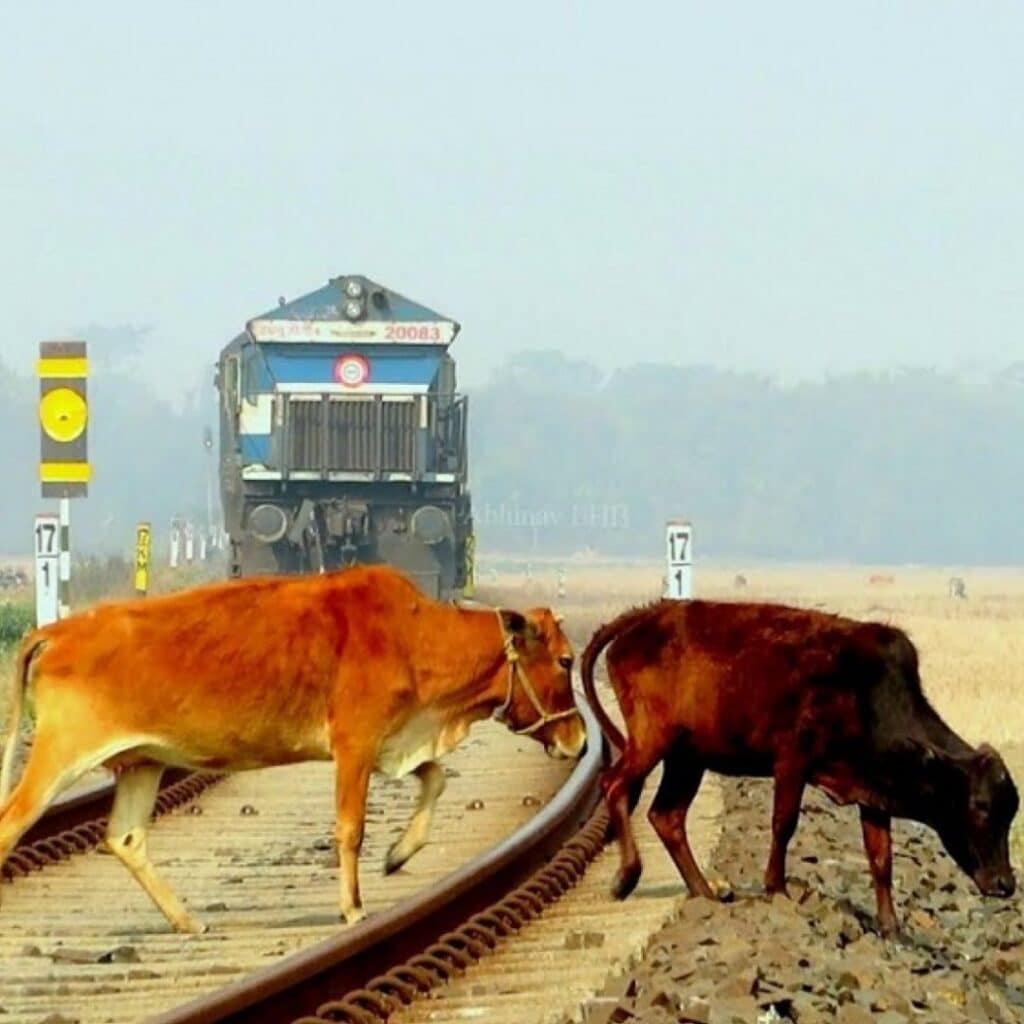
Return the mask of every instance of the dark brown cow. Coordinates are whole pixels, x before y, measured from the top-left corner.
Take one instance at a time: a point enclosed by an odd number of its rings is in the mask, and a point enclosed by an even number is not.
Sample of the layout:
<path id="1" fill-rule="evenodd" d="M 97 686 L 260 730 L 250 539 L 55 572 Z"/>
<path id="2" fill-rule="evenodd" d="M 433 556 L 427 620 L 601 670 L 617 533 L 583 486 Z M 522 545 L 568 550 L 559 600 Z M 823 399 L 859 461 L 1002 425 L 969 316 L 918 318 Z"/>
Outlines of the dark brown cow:
<path id="1" fill-rule="evenodd" d="M 597 631 L 581 658 L 585 693 L 608 739 L 623 752 L 603 777 L 604 793 L 619 838 L 622 862 L 612 891 L 622 899 L 636 886 L 642 868 L 628 819 L 648 774 L 664 760 L 664 775 L 648 816 L 694 895 L 713 894 L 694 859 L 685 832 L 686 814 L 706 769 L 729 775 L 775 776 L 771 848 L 765 879 L 768 892 L 785 892 L 785 855 L 798 821 L 803 790 L 808 783 L 822 788 L 837 804 L 858 803 L 882 930 L 892 934 L 898 927 L 891 896 L 891 816 L 910 818 L 934 827 L 952 858 L 985 895 L 1010 896 L 1016 886 L 1008 855 L 1008 830 L 1018 807 L 1018 793 L 999 754 L 986 744 L 973 749 L 944 723 L 921 691 L 916 649 L 903 631 L 883 624 L 857 622 L 819 612 L 766 604 L 665 601 L 626 613 Z M 601 707 L 594 690 L 593 669 L 600 652 L 608 645 L 607 669 L 627 726 L 625 740 Z"/>

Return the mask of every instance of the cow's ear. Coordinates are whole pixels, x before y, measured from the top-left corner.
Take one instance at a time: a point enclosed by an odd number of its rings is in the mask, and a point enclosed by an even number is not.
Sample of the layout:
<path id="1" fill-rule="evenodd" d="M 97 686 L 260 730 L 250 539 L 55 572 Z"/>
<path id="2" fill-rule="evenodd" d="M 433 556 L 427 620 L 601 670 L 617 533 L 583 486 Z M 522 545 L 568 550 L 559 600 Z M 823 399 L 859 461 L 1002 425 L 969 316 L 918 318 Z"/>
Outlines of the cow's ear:
<path id="1" fill-rule="evenodd" d="M 501 620 L 506 633 L 513 636 L 524 637 L 527 627 L 527 621 L 526 617 L 517 611 L 501 609 L 500 614 Z"/>
<path id="2" fill-rule="evenodd" d="M 979 764 L 986 765 L 996 762 L 1000 757 L 997 752 L 990 744 L 982 742 L 975 750 L 975 758 Z"/>
<path id="3" fill-rule="evenodd" d="M 1005 766 L 1000 755 L 992 746 L 986 743 L 981 743 L 975 750 L 972 760 L 972 766 L 980 777 L 993 770 L 996 778 L 1001 779 L 1006 773 Z"/>

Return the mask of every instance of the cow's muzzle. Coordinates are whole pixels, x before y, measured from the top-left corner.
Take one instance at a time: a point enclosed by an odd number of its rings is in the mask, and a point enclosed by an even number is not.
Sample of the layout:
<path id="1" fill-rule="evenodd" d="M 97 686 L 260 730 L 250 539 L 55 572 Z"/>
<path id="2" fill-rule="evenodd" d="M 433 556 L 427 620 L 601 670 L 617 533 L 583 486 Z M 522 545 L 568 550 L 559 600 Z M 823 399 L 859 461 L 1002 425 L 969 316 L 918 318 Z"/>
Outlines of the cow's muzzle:
<path id="1" fill-rule="evenodd" d="M 1016 881 L 1014 875 L 1012 871 L 995 873 L 989 872 L 980 872 L 975 875 L 974 881 L 982 895 L 988 897 L 1007 898 L 1013 896 L 1016 890 Z"/>

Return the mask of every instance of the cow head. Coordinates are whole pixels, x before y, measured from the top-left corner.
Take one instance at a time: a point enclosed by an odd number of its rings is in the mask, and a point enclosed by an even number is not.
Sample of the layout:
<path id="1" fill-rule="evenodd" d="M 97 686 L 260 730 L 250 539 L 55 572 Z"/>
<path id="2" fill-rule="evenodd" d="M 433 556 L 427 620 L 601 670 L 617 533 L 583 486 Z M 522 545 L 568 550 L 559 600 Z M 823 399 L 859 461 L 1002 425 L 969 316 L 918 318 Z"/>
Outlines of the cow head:
<path id="1" fill-rule="evenodd" d="M 524 614 L 502 609 L 500 615 L 506 639 L 509 680 L 506 700 L 498 715 L 514 732 L 533 737 L 543 744 L 548 754 L 554 757 L 577 757 L 582 750 L 586 736 L 583 721 L 576 707 L 572 687 L 573 649 L 553 613 L 547 608 L 535 608 Z"/>
<path id="2" fill-rule="evenodd" d="M 949 793 L 950 803 L 937 829 L 947 850 L 959 866 L 974 882 L 983 895 L 1007 897 L 1015 892 L 1015 880 L 1009 857 L 1009 830 L 1019 805 L 1018 792 L 1000 755 L 990 746 L 984 743 L 969 755 L 955 759 L 958 778 L 955 789 L 967 799 L 952 801 L 953 793 Z"/>

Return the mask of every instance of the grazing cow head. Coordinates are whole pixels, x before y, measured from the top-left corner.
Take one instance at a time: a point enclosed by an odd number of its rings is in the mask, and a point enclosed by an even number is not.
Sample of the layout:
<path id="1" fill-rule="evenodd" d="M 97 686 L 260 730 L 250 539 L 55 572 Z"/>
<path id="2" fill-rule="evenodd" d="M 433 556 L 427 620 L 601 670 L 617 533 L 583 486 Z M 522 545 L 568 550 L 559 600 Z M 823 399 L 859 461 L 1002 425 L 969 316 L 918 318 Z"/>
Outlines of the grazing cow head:
<path id="1" fill-rule="evenodd" d="M 938 827 L 939 834 L 948 852 L 960 867 L 974 882 L 984 896 L 1010 897 L 1015 891 L 1015 877 L 1009 858 L 1009 830 L 1019 805 L 1018 792 L 1000 755 L 990 746 L 983 744 L 967 757 L 957 759 L 960 792 L 966 797 L 965 801 L 952 800 Z"/>
<path id="2" fill-rule="evenodd" d="M 497 714 L 514 732 L 531 736 L 543 744 L 548 754 L 554 757 L 578 757 L 583 747 L 586 736 L 583 721 L 576 707 L 572 687 L 573 649 L 557 620 L 549 608 L 535 608 L 524 614 L 503 610 L 500 615 L 506 639 L 506 654 L 509 660 L 509 683 L 505 702 Z"/>

